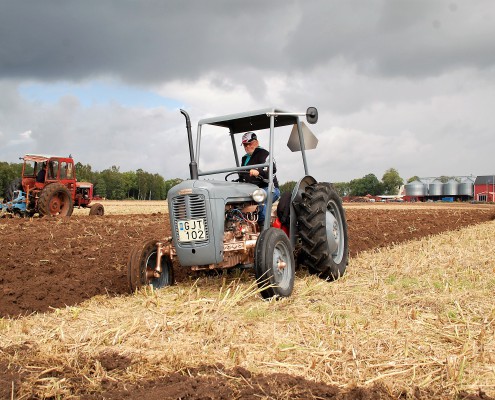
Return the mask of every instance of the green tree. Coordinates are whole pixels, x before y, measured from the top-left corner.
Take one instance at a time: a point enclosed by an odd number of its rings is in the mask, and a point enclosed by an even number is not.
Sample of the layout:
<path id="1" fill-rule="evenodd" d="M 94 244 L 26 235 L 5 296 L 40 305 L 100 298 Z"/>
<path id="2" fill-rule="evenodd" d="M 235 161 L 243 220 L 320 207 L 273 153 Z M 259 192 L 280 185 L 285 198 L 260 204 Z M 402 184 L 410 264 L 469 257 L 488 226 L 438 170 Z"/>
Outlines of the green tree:
<path id="1" fill-rule="evenodd" d="M 354 196 L 366 196 L 367 194 L 374 195 L 378 195 L 383 193 L 384 189 L 383 185 L 374 174 L 369 174 L 362 178 L 351 180 L 349 184 L 350 186 L 350 194 Z"/>
<path id="2" fill-rule="evenodd" d="M 125 198 L 125 190 L 122 175 L 120 172 L 120 167 L 114 165 L 109 169 L 104 170 L 100 173 L 100 177 L 102 177 L 105 182 L 106 188 L 106 197 L 109 199 L 113 199 L 120 200 Z"/>
<path id="3" fill-rule="evenodd" d="M 410 183 L 416 181 L 420 181 L 420 178 L 417 176 L 412 176 L 414 177 L 410 177 L 407 181 L 407 183 Z"/>
<path id="4" fill-rule="evenodd" d="M 80 162 L 75 163 L 76 172 L 76 176 L 78 181 L 83 181 L 95 183 L 98 174 L 92 171 L 92 167 L 88 164 L 84 165 Z"/>
<path id="5" fill-rule="evenodd" d="M 384 194 L 390 195 L 394 195 L 398 194 L 400 187 L 404 182 L 400 176 L 397 170 L 393 168 L 389 168 L 384 174 L 382 178 L 382 181 L 384 189 Z"/>
<path id="6" fill-rule="evenodd" d="M 152 200 L 160 200 L 164 199 L 165 187 L 165 182 L 163 178 L 159 174 L 155 174 L 151 175 L 150 173 L 150 192 L 149 199 Z"/>
<path id="7" fill-rule="evenodd" d="M 289 181 L 279 186 L 280 190 L 281 193 L 288 192 L 292 193 L 293 190 L 297 183 L 298 182 L 293 181 Z"/>
<path id="8" fill-rule="evenodd" d="M 137 198 L 138 193 L 137 182 L 137 176 L 136 172 L 132 171 L 130 171 L 122 173 L 122 177 L 123 189 L 125 191 L 127 199 L 128 198 Z"/>
<path id="9" fill-rule="evenodd" d="M 174 186 L 182 182 L 183 180 L 179 178 L 174 178 L 165 181 L 165 186 L 164 199 L 166 199 L 168 195 L 168 191 Z"/>
<path id="10" fill-rule="evenodd" d="M 21 177 L 22 173 L 22 169 L 23 163 L 14 163 L 0 162 L 0 197 L 3 197 L 5 194 L 5 190 L 10 184 L 14 179 Z"/>
<path id="11" fill-rule="evenodd" d="M 332 184 L 340 197 L 344 197 L 350 194 L 351 190 L 351 187 L 349 182 L 336 182 Z"/>
<path id="12" fill-rule="evenodd" d="M 104 198 L 108 197 L 107 196 L 107 190 L 106 183 L 103 177 L 99 176 L 101 177 L 98 177 L 96 183 L 94 187 L 94 190 L 95 194 Z"/>
<path id="13" fill-rule="evenodd" d="M 144 200 L 149 190 L 148 185 L 147 172 L 143 171 L 142 169 L 138 169 L 136 172 L 137 181 L 138 199 L 139 200 Z"/>

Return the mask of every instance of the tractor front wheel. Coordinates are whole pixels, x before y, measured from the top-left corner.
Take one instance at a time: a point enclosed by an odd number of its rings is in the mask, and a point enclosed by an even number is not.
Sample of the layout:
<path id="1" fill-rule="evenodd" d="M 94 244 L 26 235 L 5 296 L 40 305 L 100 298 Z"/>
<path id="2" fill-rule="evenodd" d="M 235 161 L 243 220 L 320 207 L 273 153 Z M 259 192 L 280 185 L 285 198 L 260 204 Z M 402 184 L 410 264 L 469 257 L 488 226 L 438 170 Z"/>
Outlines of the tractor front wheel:
<path id="1" fill-rule="evenodd" d="M 128 280 L 131 293 L 143 286 L 149 285 L 157 289 L 174 284 L 174 278 L 172 264 L 170 258 L 166 256 L 162 256 L 161 261 L 161 273 L 155 271 L 157 260 L 157 240 L 150 240 L 142 244 L 136 245 L 131 251 L 128 262 Z"/>
<path id="2" fill-rule="evenodd" d="M 94 203 L 90 208 L 90 210 L 89 215 L 92 216 L 94 215 L 99 216 L 103 216 L 104 214 L 104 209 L 103 205 L 99 203 Z"/>
<path id="3" fill-rule="evenodd" d="M 72 215 L 73 209 L 73 200 L 70 192 L 67 187 L 59 183 L 52 183 L 54 184 L 47 185 L 41 192 L 38 202 L 38 211 L 41 216 L 68 216 Z"/>
<path id="4" fill-rule="evenodd" d="M 276 228 L 269 228 L 261 232 L 258 238 L 255 249 L 255 275 L 263 298 L 282 297 L 289 297 L 293 289 L 295 273 L 295 262 L 292 247 L 289 239 L 285 233 L 281 230 Z"/>

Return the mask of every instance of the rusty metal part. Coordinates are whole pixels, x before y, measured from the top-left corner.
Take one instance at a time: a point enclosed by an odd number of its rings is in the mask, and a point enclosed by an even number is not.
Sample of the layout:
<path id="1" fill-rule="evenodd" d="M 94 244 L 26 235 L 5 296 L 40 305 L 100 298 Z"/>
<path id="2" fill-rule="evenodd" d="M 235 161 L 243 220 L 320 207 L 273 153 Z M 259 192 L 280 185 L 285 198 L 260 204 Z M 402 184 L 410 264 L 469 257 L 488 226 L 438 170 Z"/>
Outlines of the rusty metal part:
<path id="1" fill-rule="evenodd" d="M 147 269 L 146 272 L 146 278 L 148 283 L 153 279 L 158 277 L 161 275 L 156 276 L 155 273 L 155 271 L 150 269 Z"/>
<path id="2" fill-rule="evenodd" d="M 30 194 L 31 187 L 30 189 L 29 185 L 26 189 L 26 194 L 25 198 L 26 206 L 26 211 L 28 212 L 32 211 L 29 206 L 30 202 L 29 200 Z"/>
<path id="3" fill-rule="evenodd" d="M 256 211 L 258 206 L 255 204 L 253 205 L 249 205 L 245 207 L 241 210 L 244 213 L 252 213 Z"/>
<path id="4" fill-rule="evenodd" d="M 162 271 L 162 267 L 161 260 L 163 256 L 168 256 L 172 260 L 176 256 L 176 252 L 174 247 L 172 243 L 172 237 L 167 237 L 162 241 L 157 242 L 156 258 L 156 264 L 154 269 L 147 271 L 147 279 L 156 278 L 160 278 Z"/>
<path id="5" fill-rule="evenodd" d="M 226 231 L 225 233 L 224 231 L 224 243 L 232 241 L 234 238 L 234 232 L 230 231 Z"/>
<path id="6" fill-rule="evenodd" d="M 191 266 L 191 270 L 194 271 L 198 271 L 211 270 L 219 268 L 215 265 L 217 264 L 208 264 L 210 265 L 198 266 Z"/>
<path id="7" fill-rule="evenodd" d="M 285 262 L 280 258 L 278 258 L 277 263 L 277 269 L 279 270 L 283 270 L 287 267 L 287 263 Z"/>
<path id="8" fill-rule="evenodd" d="M 249 235 L 250 239 L 242 241 L 236 241 L 234 240 L 224 243 L 224 254 L 223 261 L 218 264 L 213 264 L 197 266 L 193 266 L 190 268 L 194 271 L 220 269 L 225 269 L 233 267 L 240 264 L 249 264 L 253 262 L 254 258 L 254 249 L 256 245 L 258 235 L 252 234 L 254 235 Z"/>
<path id="9" fill-rule="evenodd" d="M 161 242 L 157 242 L 157 257 L 156 264 L 155 268 L 153 272 L 154 277 L 159 278 L 162 272 L 161 263 L 162 255 L 163 243 Z"/>

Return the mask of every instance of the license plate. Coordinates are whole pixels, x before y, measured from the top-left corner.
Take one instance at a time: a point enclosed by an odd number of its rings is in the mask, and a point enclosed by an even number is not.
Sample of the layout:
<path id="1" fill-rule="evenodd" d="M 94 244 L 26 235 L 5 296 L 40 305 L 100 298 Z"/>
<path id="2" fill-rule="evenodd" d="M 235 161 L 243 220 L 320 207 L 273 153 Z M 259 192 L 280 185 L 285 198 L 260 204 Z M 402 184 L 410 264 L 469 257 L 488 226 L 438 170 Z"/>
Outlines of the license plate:
<path id="1" fill-rule="evenodd" d="M 203 219 L 193 219 L 191 220 L 183 220 L 177 222 L 178 226 L 179 240 L 181 242 L 187 242 L 205 240 L 206 236 L 205 228 Z"/>

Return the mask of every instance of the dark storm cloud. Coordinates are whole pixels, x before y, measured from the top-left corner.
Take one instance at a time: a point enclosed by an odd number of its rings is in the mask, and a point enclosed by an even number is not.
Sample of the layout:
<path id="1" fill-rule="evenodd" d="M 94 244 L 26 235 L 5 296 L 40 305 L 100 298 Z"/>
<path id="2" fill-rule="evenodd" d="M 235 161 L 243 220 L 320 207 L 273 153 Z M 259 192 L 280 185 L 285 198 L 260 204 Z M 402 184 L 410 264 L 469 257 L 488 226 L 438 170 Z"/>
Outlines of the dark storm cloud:
<path id="1" fill-rule="evenodd" d="M 290 47 L 287 53 L 293 55 L 292 62 L 297 65 L 303 60 L 302 67 L 310 67 L 323 61 L 342 58 L 355 65 L 361 73 L 397 76 L 424 76 L 441 74 L 445 71 L 460 67 L 489 67 L 495 65 L 495 55 L 493 37 L 495 33 L 495 8 L 492 1 L 432 1 L 428 0 L 400 1 L 388 0 L 363 2 L 358 0 L 352 0 L 344 2 L 331 2 L 319 3 L 320 7 L 303 7 L 299 27 L 294 30 L 289 41 Z M 295 49 L 302 49 L 297 57 Z"/>
<path id="2" fill-rule="evenodd" d="M 129 82 L 150 83 L 172 79 L 194 79 L 213 70 L 219 75 L 250 67 L 260 71 L 307 69 L 332 60 L 344 59 L 363 73 L 411 76 L 438 74 L 445 70 L 460 66 L 492 66 L 495 59 L 493 40 L 495 22 L 492 1 L 432 1 L 426 0 L 404 1 L 381 0 L 369 1 L 312 1 L 298 2 L 276 1 L 124 1 L 16 1 L 2 0 L 0 4 L 0 77 L 31 78 L 43 80 L 79 80 L 103 76 L 113 76 Z"/>
<path id="3" fill-rule="evenodd" d="M 117 76 L 127 81 L 154 82 L 169 79 L 194 78 L 212 69 L 226 69 L 241 65 L 267 66 L 274 59 L 280 59 L 280 46 L 283 42 L 284 30 L 279 28 L 272 18 L 281 19 L 290 7 L 283 6 L 283 2 L 252 1 L 248 3 L 192 1 L 24 1 L 20 2 L 2 1 L 0 5 L 0 77 L 77 80 L 102 75 Z"/>

